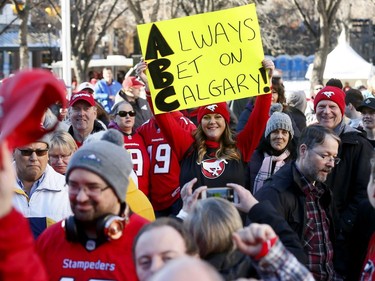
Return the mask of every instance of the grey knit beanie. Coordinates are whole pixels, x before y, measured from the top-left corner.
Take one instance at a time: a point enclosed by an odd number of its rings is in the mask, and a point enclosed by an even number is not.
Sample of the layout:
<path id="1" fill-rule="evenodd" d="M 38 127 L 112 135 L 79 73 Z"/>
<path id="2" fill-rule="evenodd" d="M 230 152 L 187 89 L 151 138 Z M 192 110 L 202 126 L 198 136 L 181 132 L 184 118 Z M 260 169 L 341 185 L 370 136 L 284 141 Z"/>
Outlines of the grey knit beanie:
<path id="1" fill-rule="evenodd" d="M 293 131 L 292 123 L 290 117 L 286 114 L 281 112 L 275 111 L 270 117 L 267 123 L 265 133 L 265 137 L 268 137 L 271 132 L 278 129 L 283 129 L 291 133 L 291 138 L 293 138 L 294 134 L 294 129 Z"/>
<path id="2" fill-rule="evenodd" d="M 286 103 L 290 106 L 297 108 L 299 110 L 304 113 L 306 109 L 307 104 L 305 92 L 303 91 L 295 91 L 291 92 L 288 92 L 286 95 Z"/>
<path id="3" fill-rule="evenodd" d="M 81 168 L 93 172 L 102 178 L 114 191 L 121 203 L 125 202 L 126 194 L 129 182 L 129 178 L 133 165 L 129 153 L 124 148 L 120 146 L 105 140 L 98 140 L 85 144 L 75 152 L 69 162 L 65 176 L 68 183 L 70 173 L 77 168 Z"/>

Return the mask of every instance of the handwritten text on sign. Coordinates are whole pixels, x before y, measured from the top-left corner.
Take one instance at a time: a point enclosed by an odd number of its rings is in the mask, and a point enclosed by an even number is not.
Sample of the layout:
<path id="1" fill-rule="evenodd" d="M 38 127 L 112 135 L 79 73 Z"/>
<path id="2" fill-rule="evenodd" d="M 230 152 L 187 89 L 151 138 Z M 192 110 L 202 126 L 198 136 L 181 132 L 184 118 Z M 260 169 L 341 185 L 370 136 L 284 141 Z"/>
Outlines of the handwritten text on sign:
<path id="1" fill-rule="evenodd" d="M 182 18 L 141 25 L 137 27 L 143 55 L 148 65 L 148 76 L 154 109 L 156 114 L 171 111 L 185 109 L 213 103 L 237 99 L 256 95 L 269 91 L 266 72 L 261 63 L 264 56 L 262 46 L 259 26 L 254 3 L 241 7 Z"/>

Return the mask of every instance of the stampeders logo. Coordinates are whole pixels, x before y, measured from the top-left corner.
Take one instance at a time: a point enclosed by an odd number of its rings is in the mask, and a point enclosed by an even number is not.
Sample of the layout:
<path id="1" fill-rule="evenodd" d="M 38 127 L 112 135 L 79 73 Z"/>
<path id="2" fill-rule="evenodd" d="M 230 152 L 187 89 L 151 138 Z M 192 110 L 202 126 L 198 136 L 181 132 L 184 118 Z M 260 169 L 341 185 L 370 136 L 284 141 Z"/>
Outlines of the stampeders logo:
<path id="1" fill-rule="evenodd" d="M 215 111 L 218 106 L 217 104 L 213 104 L 205 107 L 207 108 L 207 109 L 213 112 L 215 112 Z"/>
<path id="2" fill-rule="evenodd" d="M 62 268 L 65 269 L 74 269 L 86 271 L 86 270 L 101 271 L 108 271 L 112 272 L 116 270 L 116 265 L 117 264 L 113 263 L 104 262 L 100 260 L 94 261 L 78 260 L 74 260 L 66 258 L 63 261 Z"/>
<path id="3" fill-rule="evenodd" d="M 72 97 L 73 99 L 74 100 L 80 97 L 90 97 L 92 96 L 88 93 L 79 93 L 77 94 L 76 94 Z"/>
<path id="4" fill-rule="evenodd" d="M 225 169 L 225 164 L 229 163 L 224 159 L 209 159 L 207 160 L 203 160 L 201 164 L 201 171 L 203 175 L 207 178 L 212 179 L 219 177 L 224 171 Z"/>
<path id="5" fill-rule="evenodd" d="M 325 95 L 329 98 L 331 98 L 334 94 L 335 96 L 335 93 L 331 91 L 328 91 L 321 93 Z"/>

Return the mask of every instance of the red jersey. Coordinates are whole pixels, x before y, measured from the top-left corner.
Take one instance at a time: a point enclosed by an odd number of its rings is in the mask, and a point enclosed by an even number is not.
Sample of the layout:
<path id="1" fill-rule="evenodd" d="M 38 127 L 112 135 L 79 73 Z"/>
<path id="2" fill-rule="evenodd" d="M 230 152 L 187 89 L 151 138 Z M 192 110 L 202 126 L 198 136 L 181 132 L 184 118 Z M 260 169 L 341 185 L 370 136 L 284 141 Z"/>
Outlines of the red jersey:
<path id="1" fill-rule="evenodd" d="M 133 169 L 136 174 L 138 178 L 138 186 L 141 191 L 147 196 L 149 195 L 149 190 L 150 188 L 149 183 L 150 159 L 143 139 L 137 132 L 132 135 L 124 135 L 124 148 L 129 152 L 132 159 L 133 165 Z"/>
<path id="2" fill-rule="evenodd" d="M 108 241 L 102 244 L 90 252 L 80 243 L 66 241 L 65 230 L 62 228 L 61 223 L 56 223 L 44 231 L 37 240 L 37 250 L 46 267 L 49 280 L 81 281 L 98 280 L 116 280 L 137 281 L 136 272 L 132 257 L 132 246 L 134 238 L 142 226 L 148 221 L 135 214 L 132 214 L 122 237 L 117 240 Z"/>
<path id="3" fill-rule="evenodd" d="M 180 186 L 179 182 L 180 170 L 180 163 L 175 153 L 171 148 L 157 124 L 154 118 L 153 117 L 136 130 L 143 137 L 143 139 L 150 157 L 150 200 L 153 206 L 156 211 L 163 210 L 171 206 L 180 196 Z M 175 118 L 176 126 L 184 130 L 189 134 L 196 128 L 194 124 L 180 113 L 173 113 L 172 118 Z"/>
<path id="4" fill-rule="evenodd" d="M 20 280 L 43 281 L 48 280 L 46 272 L 43 264 L 36 252 L 35 249 L 34 239 L 31 232 L 29 224 L 23 215 L 14 209 L 9 214 L 1 218 L 0 219 L 0 260 L 1 258 L 0 267 L 0 280 Z"/>

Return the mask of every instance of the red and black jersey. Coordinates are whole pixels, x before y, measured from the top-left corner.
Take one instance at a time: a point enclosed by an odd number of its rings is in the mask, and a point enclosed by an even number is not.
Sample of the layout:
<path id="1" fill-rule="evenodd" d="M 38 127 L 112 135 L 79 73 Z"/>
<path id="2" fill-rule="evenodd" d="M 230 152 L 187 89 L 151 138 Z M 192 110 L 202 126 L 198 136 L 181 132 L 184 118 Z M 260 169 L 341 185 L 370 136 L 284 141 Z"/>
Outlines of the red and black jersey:
<path id="1" fill-rule="evenodd" d="M 124 135 L 124 147 L 129 153 L 132 159 L 133 165 L 133 169 L 136 174 L 138 178 L 138 186 L 141 191 L 147 196 L 149 195 L 150 183 L 149 179 L 150 163 L 150 159 L 143 139 L 137 132 L 132 135 Z"/>
<path id="2" fill-rule="evenodd" d="M 151 119 L 138 128 L 137 132 L 141 135 L 147 148 L 148 153 L 150 157 L 150 192 L 149 197 L 153 206 L 156 211 L 163 210 L 171 206 L 180 196 L 180 186 L 179 182 L 180 172 L 180 164 L 175 152 L 171 148 L 154 118 Z M 172 117 L 178 128 L 185 131 L 190 135 L 195 128 L 194 124 L 180 114 L 181 115 L 174 113 L 175 117 Z"/>

